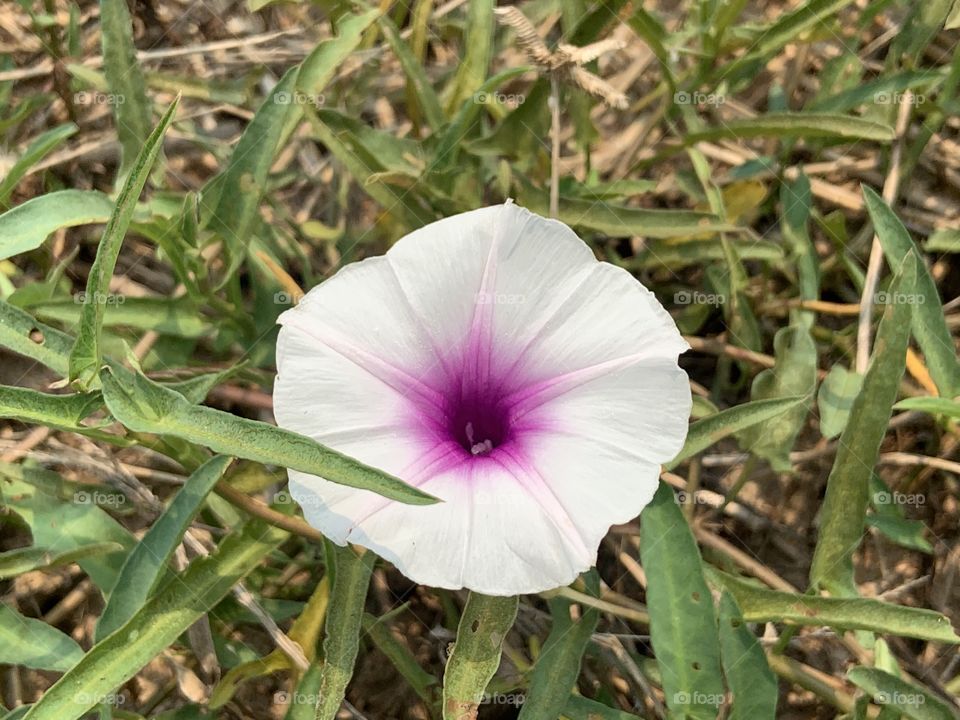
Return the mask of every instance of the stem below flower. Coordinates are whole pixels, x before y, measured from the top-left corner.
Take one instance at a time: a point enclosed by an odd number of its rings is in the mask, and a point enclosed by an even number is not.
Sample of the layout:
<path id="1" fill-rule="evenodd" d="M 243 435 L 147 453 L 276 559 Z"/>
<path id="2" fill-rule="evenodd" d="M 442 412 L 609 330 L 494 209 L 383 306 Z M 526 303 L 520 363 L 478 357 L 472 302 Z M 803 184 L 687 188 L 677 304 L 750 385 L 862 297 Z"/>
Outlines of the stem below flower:
<path id="1" fill-rule="evenodd" d="M 457 638 L 444 673 L 443 704 L 443 720 L 475 720 L 486 688 L 499 666 L 503 642 L 516 617 L 519 597 L 493 597 L 471 592 L 459 624 Z"/>

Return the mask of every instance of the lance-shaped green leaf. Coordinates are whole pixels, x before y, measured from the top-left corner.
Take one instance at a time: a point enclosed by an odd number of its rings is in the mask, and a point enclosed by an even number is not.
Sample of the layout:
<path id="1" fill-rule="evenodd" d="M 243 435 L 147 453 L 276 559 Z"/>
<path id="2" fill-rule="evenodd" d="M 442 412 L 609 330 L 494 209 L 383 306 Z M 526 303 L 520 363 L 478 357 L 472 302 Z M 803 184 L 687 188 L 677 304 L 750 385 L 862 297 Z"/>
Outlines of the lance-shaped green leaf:
<path id="1" fill-rule="evenodd" d="M 70 564 L 89 557 L 109 554 L 123 550 L 124 546 L 114 542 L 103 542 L 86 544 L 70 550 L 58 552 L 48 548 L 36 547 L 29 547 L 12 550 L 0 554 L 0 579 L 4 579 L 35 570 L 51 569 Z"/>
<path id="2" fill-rule="evenodd" d="M 471 592 L 469 596 L 459 623 L 456 640 L 444 672 L 442 713 L 444 720 L 474 720 L 477 716 L 477 710 L 486 691 L 487 686 L 499 667 L 503 642 L 515 619 L 518 607 L 518 596 L 500 597 Z"/>
<path id="3" fill-rule="evenodd" d="M 735 600 L 731 594 L 724 592 L 721 598 L 719 613 L 719 634 L 724 675 L 734 698 L 728 720 L 760 720 L 764 718 L 771 720 L 775 719 L 778 694 L 778 682 L 770 668 L 763 650 L 744 620 Z"/>
<path id="4" fill-rule="evenodd" d="M 434 497 L 404 483 L 398 479 L 330 449 L 305 436 L 262 422 L 240 417 L 208 407 L 195 405 L 182 395 L 150 380 L 141 374 L 124 371 L 122 378 L 106 367 L 100 374 L 105 402 L 113 416 L 131 430 L 173 436 L 208 447 L 216 452 L 297 470 L 322 477 L 330 481 L 375 492 L 388 498 L 414 504 L 429 504 L 437 501 Z"/>
<path id="5" fill-rule="evenodd" d="M 768 589 L 712 568 L 707 568 L 710 582 L 730 592 L 736 600 L 746 622 L 785 622 L 799 625 L 828 626 L 849 629 L 859 629 L 905 637 L 911 637 L 953 644 L 960 643 L 960 639 L 954 631 L 948 618 L 934 611 L 897 605 L 873 599 L 833 597 L 789 593 Z"/>
<path id="6" fill-rule="evenodd" d="M 394 23 L 388 16 L 381 16 L 378 21 L 385 38 L 399 61 L 419 106 L 429 126 L 434 132 L 444 124 L 445 120 L 439 100 L 421 64 L 416 58 Z"/>
<path id="7" fill-rule="evenodd" d="M 457 108 L 479 88 L 485 80 L 493 49 L 494 31 L 494 0 L 470 0 L 463 42 L 463 50 L 457 71 L 448 89 L 447 102 L 447 109 L 450 114 Z"/>
<path id="8" fill-rule="evenodd" d="M 666 703 L 673 717 L 714 720 L 724 699 L 717 625 L 711 594 L 704 578 L 701 558 L 694 538 L 669 486 L 661 483 L 652 501 L 641 513 L 641 560 L 649 581 L 646 598 L 650 617 L 650 635 L 660 671 Z"/>
<path id="9" fill-rule="evenodd" d="M 735 406 L 706 417 L 691 424 L 684 446 L 676 458 L 665 464 L 666 468 L 670 469 L 701 452 L 721 439 L 741 430 L 770 420 L 793 408 L 806 400 L 806 396 L 786 397 L 752 401 Z"/>
<path id="10" fill-rule="evenodd" d="M 883 200 L 871 188 L 864 186 L 863 190 L 865 201 L 887 261 L 891 268 L 899 268 L 907 256 L 912 256 L 916 274 L 915 284 L 902 286 L 899 290 L 901 298 L 891 294 L 891 301 L 909 303 L 911 310 L 911 329 L 925 357 L 930 373 L 942 397 L 953 397 L 960 393 L 960 363 L 954 343 L 948 328 L 935 282 L 921 259 L 919 252 L 904 225 Z"/>
<path id="11" fill-rule="evenodd" d="M 216 456 L 199 468 L 190 476 L 161 516 L 150 528 L 126 559 L 109 600 L 100 617 L 96 630 L 96 636 L 98 640 L 107 636 L 131 618 L 139 608 L 143 606 L 161 580 L 168 563 L 194 516 L 199 510 L 206 497 L 221 477 L 233 458 L 225 456 Z"/>
<path id="12" fill-rule="evenodd" d="M 109 197 L 101 192 L 67 189 L 40 195 L 12 208 L 0 216 L 0 260 L 40 247 L 49 235 L 58 229 L 88 224 L 104 222 L 109 218 L 114 206 Z"/>
<path id="13" fill-rule="evenodd" d="M 818 408 L 820 417 L 820 427 L 822 435 L 827 438 L 834 438 L 841 434 L 846 425 L 855 400 L 860 391 L 863 381 L 863 375 L 847 369 L 841 365 L 835 365 L 830 370 L 820 386 L 817 397 Z"/>
<path id="14" fill-rule="evenodd" d="M 406 606 L 401 606 L 397 609 L 380 618 L 366 613 L 363 618 L 363 629 L 383 655 L 387 658 L 422 700 L 430 707 L 435 706 L 439 698 L 439 681 L 435 676 L 423 668 L 408 646 L 392 632 L 389 625 L 390 617 L 398 610 L 402 611 Z"/>
<path id="15" fill-rule="evenodd" d="M 343 700 L 347 686 L 352 675 L 359 647 L 359 635 L 362 623 L 365 599 L 367 595 L 371 575 L 376 558 L 372 552 L 348 546 L 334 550 L 336 568 L 326 624 L 326 634 L 323 646 L 324 654 L 318 699 L 315 716 L 316 720 L 334 720 Z"/>
<path id="16" fill-rule="evenodd" d="M 916 397 L 903 400 L 897 403 L 894 408 L 900 410 L 911 410 L 929 413 L 930 414 L 941 414 L 947 417 L 955 419 L 960 419 L 960 402 L 946 398 L 924 397 Z"/>
<path id="17" fill-rule="evenodd" d="M 580 672 L 582 657 L 599 621 L 599 609 L 587 606 L 576 621 L 571 617 L 570 610 L 574 603 L 564 597 L 556 597 L 549 600 L 552 622 L 551 631 L 542 649 L 530 678 L 530 684 L 519 716 L 520 720 L 553 720 L 563 713 Z M 599 597 L 599 577 L 594 569 L 584 576 L 588 592 L 595 597 Z"/>
<path id="18" fill-rule="evenodd" d="M 146 92 L 146 84 L 136 56 L 136 51 L 133 41 L 133 27 L 126 0 L 100 0 L 101 43 L 104 62 L 104 70 L 110 91 L 121 149 L 121 164 L 118 174 L 121 182 L 135 165 L 135 160 L 150 136 L 152 115 L 151 108 Z"/>
<path id="19" fill-rule="evenodd" d="M 12 418 L 27 423 L 35 423 L 72 431 L 83 432 L 94 430 L 80 422 L 102 405 L 102 398 L 99 392 L 93 392 L 78 394 L 54 395 L 26 388 L 6 386 L 0 386 L 0 417 Z"/>
<path id="20" fill-rule="evenodd" d="M 607 706 L 601 703 L 581 696 L 571 695 L 568 700 L 564 710 L 563 717 L 573 720 L 637 720 L 640 716 Z"/>
<path id="21" fill-rule="evenodd" d="M 103 360 L 101 342 L 102 327 L 106 301 L 109 296 L 109 286 L 124 237 L 131 221 L 136 204 L 162 144 L 163 136 L 175 113 L 179 99 L 175 99 L 141 149 L 117 199 L 116 205 L 106 226 L 93 264 L 89 273 L 78 335 L 70 356 L 69 371 L 70 381 L 76 381 L 80 387 L 88 387 L 95 378 Z"/>
<path id="22" fill-rule="evenodd" d="M 10 195 L 19 181 L 29 170 L 33 165 L 75 133 L 78 129 L 76 125 L 69 123 L 54 128 L 43 133 L 27 147 L 22 155 L 6 173 L 5 177 L 0 182 L 0 208 L 4 207 Z"/>
<path id="23" fill-rule="evenodd" d="M 840 438 L 836 458 L 828 478 L 818 538 L 810 573 L 811 584 L 816 588 L 829 590 L 834 595 L 856 595 L 853 573 L 852 557 L 863 535 L 863 525 L 869 499 L 869 481 L 890 417 L 905 367 L 906 352 L 910 334 L 910 304 L 896 303 L 887 306 L 879 326 L 873 355 L 860 392 L 854 402 L 847 425 Z M 916 269 L 915 254 L 911 251 L 904 260 L 891 291 L 895 296 L 915 287 Z"/>
<path id="24" fill-rule="evenodd" d="M 889 717 L 896 717 L 900 714 L 912 720 L 958 720 L 960 716 L 955 710 L 942 700 L 918 685 L 908 682 L 881 669 L 859 666 L 851 669 L 847 674 L 847 678 L 855 685 L 869 694 L 873 702 L 879 705 L 895 709 L 900 712 Z"/>
<path id="25" fill-rule="evenodd" d="M 83 651 L 75 641 L 61 631 L 37 619 L 24 617 L 4 603 L 0 603 L 0 663 L 22 666 L 42 670 L 65 672 L 83 657 Z"/>
<path id="26" fill-rule="evenodd" d="M 240 581 L 288 536 L 285 532 L 254 519 L 224 539 L 215 554 L 194 560 L 184 572 L 170 579 L 126 624 L 97 644 L 44 694 L 25 716 L 31 720 L 76 720 L 82 717 L 104 696 L 133 676 L 225 597 L 236 583 Z"/>
<path id="27" fill-rule="evenodd" d="M 765 137 L 809 139 L 813 138 L 890 141 L 895 137 L 893 129 L 887 125 L 854 116 L 806 112 L 802 113 L 768 113 L 752 118 L 732 120 L 718 126 L 688 133 L 683 138 L 684 144 L 692 145 L 705 140 L 738 139 Z"/>
<path id="28" fill-rule="evenodd" d="M 0 346 L 38 362 L 55 371 L 61 376 L 66 376 L 68 369 L 69 354 L 73 344 L 73 338 L 63 332 L 39 322 L 28 313 L 0 299 Z"/>

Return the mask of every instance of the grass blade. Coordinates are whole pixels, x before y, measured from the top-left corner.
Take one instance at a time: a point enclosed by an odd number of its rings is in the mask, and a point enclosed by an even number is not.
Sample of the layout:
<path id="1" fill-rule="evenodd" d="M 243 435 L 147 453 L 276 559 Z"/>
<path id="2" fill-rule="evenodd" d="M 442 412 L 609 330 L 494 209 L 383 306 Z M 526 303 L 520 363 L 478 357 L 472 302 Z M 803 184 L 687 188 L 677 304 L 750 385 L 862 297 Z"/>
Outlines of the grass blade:
<path id="1" fill-rule="evenodd" d="M 837 455 L 829 476 L 822 512 L 820 530 L 810 573 L 811 584 L 816 588 L 829 590 L 834 595 L 856 595 L 853 573 L 852 556 L 862 537 L 869 496 L 869 482 L 905 368 L 906 351 L 910 334 L 910 304 L 900 303 L 887 306 L 878 329 L 875 350 L 860 391 L 853 403 L 848 423 L 840 437 Z M 905 293 L 915 286 L 916 269 L 915 254 L 909 253 L 892 288 L 893 293 Z"/>
<path id="2" fill-rule="evenodd" d="M 225 456 L 216 456 L 195 471 L 186 481 L 166 510 L 147 532 L 126 559 L 115 587 L 97 625 L 96 636 L 98 640 L 107 636 L 126 622 L 143 606 L 161 580 L 168 563 L 194 516 L 199 510 L 206 497 L 221 477 L 233 458 Z"/>
<path id="3" fill-rule="evenodd" d="M 446 665 L 443 682 L 443 720 L 474 720 L 488 684 L 499 667 L 503 642 L 515 619 L 518 607 L 518 598 L 488 596 L 471 591 L 459 623 L 455 645 Z"/>
<path id="4" fill-rule="evenodd" d="M 365 601 L 376 556 L 371 552 L 347 546 L 335 549 L 336 568 L 326 624 L 326 634 L 323 645 L 324 657 L 315 720 L 334 720 L 343 701 L 346 689 L 352 675 L 359 647 L 359 635 L 362 623 Z"/>
<path id="5" fill-rule="evenodd" d="M 298 470 L 322 477 L 330 481 L 375 492 L 391 499 L 414 504 L 429 504 L 436 501 L 432 496 L 407 485 L 400 480 L 330 449 L 305 436 L 262 422 L 244 418 L 208 407 L 195 405 L 182 395 L 151 381 L 141 374 L 124 373 L 122 378 L 106 368 L 100 375 L 105 401 L 112 414 L 128 428 L 135 431 L 175 436 L 191 442 L 207 446 L 216 452 Z"/>
<path id="6" fill-rule="evenodd" d="M 571 601 L 561 597 L 550 599 L 552 627 L 531 675 L 529 688 L 519 716 L 520 720 L 553 720 L 563 713 L 579 675 L 583 655 L 597 626 L 599 615 L 599 609 L 585 607 L 578 620 L 572 620 L 570 613 Z M 594 570 L 585 576 L 590 594 L 599 597 L 599 577 Z"/>
<path id="7" fill-rule="evenodd" d="M 105 75 L 112 95 L 117 131 L 121 147 L 121 163 L 117 177 L 121 183 L 136 165 L 135 160 L 150 136 L 152 115 L 151 106 L 146 93 L 146 84 L 137 60 L 132 34 L 133 28 L 126 0 L 100 0 L 101 40 Z"/>
<path id="8" fill-rule="evenodd" d="M 494 9 L 495 3 L 491 0 L 470 0 L 465 26 L 466 30 L 462 45 L 465 49 L 461 57 L 457 72 L 448 91 L 446 106 L 448 114 L 451 114 L 479 88 L 487 77 L 487 72 L 492 53 L 494 38 Z"/>
<path id="9" fill-rule="evenodd" d="M 762 137 L 805 139 L 821 138 L 830 139 L 871 140 L 887 142 L 894 140 L 894 130 L 887 125 L 857 117 L 837 114 L 808 113 L 770 113 L 753 118 L 732 120 L 719 126 L 684 134 L 684 143 L 689 146 L 705 140 L 732 139 L 742 139 Z"/>
<path id="10" fill-rule="evenodd" d="M 960 362 L 946 321 L 937 287 L 906 228 L 885 202 L 871 188 L 864 186 L 863 190 L 866 206 L 888 263 L 893 268 L 898 268 L 912 251 L 916 275 L 915 285 L 906 285 L 900 290 L 911 304 L 911 325 L 912 331 L 925 357 L 932 377 L 942 396 L 951 398 L 960 393 Z"/>
<path id="11" fill-rule="evenodd" d="M 673 717 L 712 720 L 716 718 L 724 697 L 717 626 L 711 594 L 704 578 L 701 558 L 694 538 L 669 486 L 661 484 L 652 501 L 641 513 L 641 560 L 649 581 L 646 600 L 650 614 L 650 634 L 661 675 L 665 699 Z"/>
<path id="12" fill-rule="evenodd" d="M 6 173 L 5 177 L 0 182 L 0 208 L 5 207 L 10 195 L 16 187 L 19 181 L 33 165 L 61 144 L 68 138 L 77 132 L 77 126 L 69 123 L 54 128 L 43 133 L 26 148 L 23 154 Z"/>
<path id="13" fill-rule="evenodd" d="M 90 270 L 86 288 L 87 301 L 83 304 L 78 335 L 70 356 L 69 369 L 69 379 L 81 388 L 87 388 L 94 381 L 102 363 L 101 333 L 106 299 L 109 294 L 109 286 L 124 237 L 129 226 L 138 199 L 161 147 L 164 134 L 175 114 L 179 100 L 175 100 L 168 109 L 157 126 L 143 145 L 117 199 L 116 205 L 104 231 L 95 260 Z"/>

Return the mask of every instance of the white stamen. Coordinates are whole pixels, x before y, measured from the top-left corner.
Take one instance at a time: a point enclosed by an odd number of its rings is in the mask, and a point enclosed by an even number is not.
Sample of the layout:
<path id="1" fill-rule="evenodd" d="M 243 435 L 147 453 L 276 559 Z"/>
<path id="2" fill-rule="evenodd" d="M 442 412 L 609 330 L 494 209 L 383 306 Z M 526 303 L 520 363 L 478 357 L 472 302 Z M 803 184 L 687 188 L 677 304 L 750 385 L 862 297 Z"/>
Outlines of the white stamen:
<path id="1" fill-rule="evenodd" d="M 485 454 L 489 452 L 493 449 L 492 441 L 488 439 L 480 443 L 473 444 L 471 448 L 471 454 L 476 455 Z M 471 441 L 472 444 L 472 438 Z"/>

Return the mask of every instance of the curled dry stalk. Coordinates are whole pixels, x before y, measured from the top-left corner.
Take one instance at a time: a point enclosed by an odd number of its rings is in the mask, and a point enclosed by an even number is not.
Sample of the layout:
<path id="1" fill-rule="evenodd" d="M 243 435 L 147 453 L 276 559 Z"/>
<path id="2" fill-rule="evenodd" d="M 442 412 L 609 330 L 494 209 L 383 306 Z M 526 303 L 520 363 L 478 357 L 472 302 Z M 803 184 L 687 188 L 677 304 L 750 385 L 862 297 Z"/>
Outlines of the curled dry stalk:
<path id="1" fill-rule="evenodd" d="M 500 23 L 515 30 L 518 46 L 535 66 L 549 77 L 551 89 L 549 103 L 551 114 L 551 157 L 550 216 L 556 219 L 559 215 L 560 100 L 560 87 L 565 83 L 579 88 L 617 109 L 626 109 L 628 104 L 627 97 L 601 78 L 583 67 L 608 52 L 622 49 L 626 46 L 621 41 L 608 38 L 581 48 L 560 42 L 554 50 L 550 50 L 529 19 L 515 6 L 496 8 L 495 12 Z"/>

